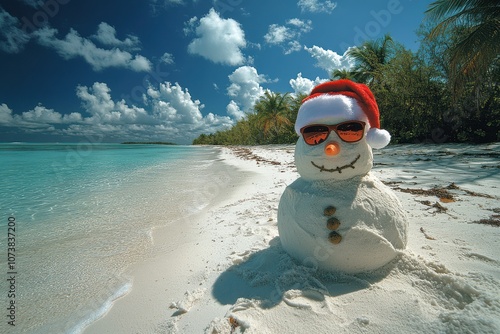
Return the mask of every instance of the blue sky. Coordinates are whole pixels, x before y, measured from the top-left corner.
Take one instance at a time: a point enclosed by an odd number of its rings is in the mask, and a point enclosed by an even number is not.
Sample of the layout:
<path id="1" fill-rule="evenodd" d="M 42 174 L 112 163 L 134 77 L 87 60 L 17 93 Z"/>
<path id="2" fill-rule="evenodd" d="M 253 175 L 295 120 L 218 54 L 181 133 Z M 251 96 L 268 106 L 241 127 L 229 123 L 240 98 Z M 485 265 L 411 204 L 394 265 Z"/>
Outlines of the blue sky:
<path id="1" fill-rule="evenodd" d="M 188 144 L 199 135 L 229 128 L 248 112 L 265 90 L 296 93 L 307 92 L 316 84 L 329 78 L 329 73 L 336 68 L 349 68 L 353 64 L 344 54 L 347 49 L 370 39 L 380 38 L 388 32 L 396 41 L 413 50 L 418 48 L 416 31 L 424 18 L 424 12 L 432 0 L 340 0 L 335 2 L 326 0 L 135 0 L 129 1 L 103 0 L 0 0 L 0 141 L 73 142 L 96 140 L 107 142 L 162 140 Z"/>

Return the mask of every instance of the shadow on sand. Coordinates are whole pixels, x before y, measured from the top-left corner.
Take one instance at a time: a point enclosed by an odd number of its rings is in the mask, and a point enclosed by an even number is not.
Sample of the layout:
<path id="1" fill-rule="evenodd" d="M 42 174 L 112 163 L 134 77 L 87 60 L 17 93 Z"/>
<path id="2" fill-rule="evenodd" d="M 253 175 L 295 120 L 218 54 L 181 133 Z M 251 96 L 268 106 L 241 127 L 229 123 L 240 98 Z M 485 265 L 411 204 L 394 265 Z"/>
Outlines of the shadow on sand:
<path id="1" fill-rule="evenodd" d="M 304 297 L 317 300 L 324 300 L 325 296 L 337 296 L 368 288 L 388 275 L 394 265 L 390 264 L 372 273 L 351 275 L 338 272 L 326 272 L 316 268 L 302 265 L 293 260 L 282 247 L 278 236 L 269 242 L 269 247 L 249 255 L 238 258 L 234 261 L 238 263 L 230 267 L 218 277 L 211 291 L 215 299 L 222 304 L 235 304 L 238 298 L 242 298 L 258 300 L 262 308 L 270 308 L 278 304 L 284 299 L 286 303 L 286 293 L 291 290 L 297 291 Z"/>

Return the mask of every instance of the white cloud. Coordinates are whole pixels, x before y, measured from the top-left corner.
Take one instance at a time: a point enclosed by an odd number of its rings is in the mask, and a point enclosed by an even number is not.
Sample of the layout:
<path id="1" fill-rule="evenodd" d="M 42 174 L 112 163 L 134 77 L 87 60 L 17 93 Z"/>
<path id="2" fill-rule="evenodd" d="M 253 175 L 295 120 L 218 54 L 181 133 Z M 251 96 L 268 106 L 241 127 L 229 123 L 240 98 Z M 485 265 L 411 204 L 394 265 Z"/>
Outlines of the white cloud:
<path id="1" fill-rule="evenodd" d="M 170 65 L 174 64 L 174 58 L 172 54 L 168 53 L 164 53 L 162 57 L 161 56 L 161 61 L 166 64 Z"/>
<path id="2" fill-rule="evenodd" d="M 337 4 L 328 0 L 324 1 L 318 0 L 299 0 L 298 2 L 298 6 L 300 7 L 302 12 L 320 13 L 321 12 L 330 13 L 336 8 Z"/>
<path id="3" fill-rule="evenodd" d="M 48 109 L 45 107 L 39 104 L 34 109 L 27 112 L 23 112 L 21 117 L 24 121 L 36 123 L 57 124 L 63 122 L 63 118 L 60 113 L 56 112 L 52 109 Z"/>
<path id="4" fill-rule="evenodd" d="M 246 45 L 245 35 L 238 22 L 232 19 L 222 19 L 216 11 L 212 8 L 207 15 L 200 19 L 196 32 L 197 37 L 188 46 L 188 53 L 199 55 L 216 63 L 231 65 L 239 65 L 243 63 L 245 59 L 241 51 Z M 190 26 L 195 25 L 194 21 L 190 20 Z"/>
<path id="5" fill-rule="evenodd" d="M 116 36 L 116 29 L 112 26 L 104 22 L 100 22 L 96 35 L 91 36 L 102 44 L 108 46 L 123 48 L 130 50 L 140 50 L 140 42 L 137 36 L 130 35 L 123 40 L 119 40 Z"/>
<path id="6" fill-rule="evenodd" d="M 203 116 L 201 111 L 205 106 L 198 100 L 194 100 L 187 89 L 183 89 L 178 83 L 173 84 L 168 81 L 159 85 L 159 89 L 149 88 L 148 95 L 152 109 L 154 118 L 161 121 L 161 126 L 169 128 L 173 138 L 179 142 L 189 143 L 201 134 L 221 130 L 227 129 L 232 126 L 234 122 L 229 117 L 216 115 L 212 113 Z"/>
<path id="7" fill-rule="evenodd" d="M 0 105 L 0 125 L 6 125 L 13 124 L 13 121 L 12 110 L 4 103 Z"/>
<path id="8" fill-rule="evenodd" d="M 312 29 L 312 21 L 310 20 L 304 21 L 297 18 L 294 18 L 287 21 L 287 24 L 294 26 L 298 28 L 300 32 L 305 33 L 310 32 Z"/>
<path id="9" fill-rule="evenodd" d="M 149 72 L 151 69 L 152 64 L 151 63 L 146 57 L 140 55 L 136 55 L 133 59 L 128 62 L 128 67 L 133 70 L 137 72 Z"/>
<path id="10" fill-rule="evenodd" d="M 226 110 L 227 114 L 231 116 L 237 121 L 238 121 L 244 118 L 245 116 L 245 112 L 242 111 L 239 107 L 235 101 L 231 100 L 229 104 L 227 105 Z"/>
<path id="11" fill-rule="evenodd" d="M 328 79 L 321 79 L 317 76 L 315 80 L 311 80 L 307 78 L 302 78 L 302 73 L 298 73 L 296 78 L 289 81 L 290 85 L 294 91 L 293 95 L 297 96 L 300 94 L 309 94 L 314 87 L 320 83 L 328 81 Z"/>
<path id="12" fill-rule="evenodd" d="M 58 32 L 57 29 L 45 27 L 33 32 L 41 45 L 55 49 L 57 53 L 66 59 L 71 59 L 77 57 L 83 57 L 92 67 L 95 71 L 99 71 L 105 68 L 112 67 L 120 67 L 130 69 L 134 71 L 150 71 L 152 66 L 150 61 L 146 58 L 140 55 L 133 56 L 129 52 L 121 50 L 117 48 L 107 49 L 103 49 L 96 46 L 91 40 L 81 37 L 75 30 L 71 29 L 64 39 L 58 39 L 56 36 Z"/>
<path id="13" fill-rule="evenodd" d="M 274 24 L 270 25 L 268 31 L 264 37 L 265 41 L 269 44 L 274 45 L 278 45 L 284 48 L 284 54 L 289 54 L 293 52 L 301 50 L 301 43 L 297 40 L 301 37 L 302 33 L 306 33 L 312 30 L 312 24 L 311 20 L 305 21 L 295 18 L 287 21 L 286 25 L 282 25 Z"/>
<path id="14" fill-rule="evenodd" d="M 150 96 L 154 96 L 153 107 L 154 112 L 162 119 L 175 121 L 181 124 L 195 124 L 201 121 L 203 117 L 201 111 L 205 106 L 198 100 L 193 100 L 188 90 L 183 88 L 177 83 L 173 85 L 169 82 L 159 84 L 159 89 Z"/>
<path id="15" fill-rule="evenodd" d="M 128 106 L 123 99 L 117 102 L 113 101 L 110 93 L 111 91 L 107 84 L 95 82 L 92 87 L 80 86 L 77 87 L 77 96 L 81 99 L 84 109 L 92 116 L 85 121 L 94 124 L 111 124 L 115 125 L 122 124 L 151 123 L 150 117 L 145 109 L 134 106 Z"/>
<path id="16" fill-rule="evenodd" d="M 254 67 L 247 66 L 243 66 L 236 69 L 229 77 L 231 83 L 227 90 L 229 96 L 233 98 L 232 102 L 238 106 L 241 112 L 245 113 L 250 111 L 253 107 L 256 101 L 264 94 L 264 90 L 260 85 L 260 83 L 268 82 L 263 75 L 259 75 L 257 71 Z M 239 114 L 233 106 L 229 106 L 230 110 Z"/>
<path id="17" fill-rule="evenodd" d="M 254 57 L 250 56 L 248 56 L 246 60 L 246 64 L 250 66 L 252 66 L 254 63 Z"/>
<path id="18" fill-rule="evenodd" d="M 268 32 L 264 37 L 267 43 L 272 44 L 280 44 L 294 37 L 293 36 L 293 35 L 289 28 L 275 24 L 272 24 L 269 28 Z"/>
<path id="19" fill-rule="evenodd" d="M 196 29 L 196 25 L 198 21 L 198 18 L 195 16 L 184 23 L 184 27 L 183 30 L 185 34 L 185 35 L 189 35 L 190 33 L 194 33 Z"/>
<path id="20" fill-rule="evenodd" d="M 12 16 L 2 8 L 0 6 L 0 50 L 9 53 L 17 53 L 21 51 L 26 43 L 30 40 L 29 34 L 19 28 L 19 20 L 15 17 Z"/>
<path id="21" fill-rule="evenodd" d="M 54 129 L 52 124 L 63 124 L 78 123 L 83 121 L 82 117 L 80 113 L 74 113 L 63 115 L 51 109 L 49 109 L 40 104 L 33 109 L 27 112 L 23 112 L 21 115 L 13 114 L 13 112 L 5 103 L 0 106 L 0 125 L 14 127 L 19 127 L 32 130 L 33 129 Z"/>
<path id="22" fill-rule="evenodd" d="M 299 51 L 302 49 L 302 45 L 297 41 L 291 41 L 288 43 L 288 47 L 284 50 L 284 54 L 288 55 L 289 54 L 293 52 Z"/>
<path id="23" fill-rule="evenodd" d="M 310 53 L 312 57 L 316 59 L 317 63 L 316 66 L 321 68 L 327 71 L 328 75 L 331 75 L 332 71 L 336 69 L 344 69 L 351 70 L 355 64 L 353 59 L 347 56 L 348 49 L 343 55 L 340 55 L 335 52 L 330 50 L 326 50 L 322 48 L 317 46 L 313 46 L 312 48 L 304 47 L 305 50 Z"/>
<path id="24" fill-rule="evenodd" d="M 155 87 L 150 86 L 144 98 L 147 99 L 148 110 L 134 105 L 128 105 L 123 99 L 118 101 L 113 100 L 110 89 L 106 83 L 95 82 L 91 87 L 78 86 L 76 90 L 77 97 L 82 101 L 83 112 L 63 115 L 40 104 L 30 111 L 20 114 L 16 114 L 5 104 L 0 104 L 0 126 L 16 127 L 26 132 L 42 132 L 57 135 L 82 136 L 96 136 L 112 140 L 165 141 L 171 141 L 183 144 L 189 144 L 202 133 L 211 133 L 231 127 L 235 122 L 227 116 L 219 116 L 212 113 L 203 116 L 201 111 L 205 106 L 198 100 L 193 99 L 188 90 L 183 88 L 177 83 L 164 82 Z"/>

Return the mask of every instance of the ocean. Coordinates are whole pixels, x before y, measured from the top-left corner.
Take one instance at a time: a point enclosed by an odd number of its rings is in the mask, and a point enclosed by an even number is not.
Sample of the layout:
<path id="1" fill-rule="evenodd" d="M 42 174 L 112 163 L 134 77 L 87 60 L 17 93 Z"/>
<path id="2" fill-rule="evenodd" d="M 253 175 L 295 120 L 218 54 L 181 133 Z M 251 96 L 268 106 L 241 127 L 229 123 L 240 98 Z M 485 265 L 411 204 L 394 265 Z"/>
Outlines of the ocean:
<path id="1" fill-rule="evenodd" d="M 211 204 L 225 189 L 236 173 L 219 159 L 217 148 L 188 146 L 107 144 L 82 143 L 75 144 L 36 144 L 18 143 L 0 144 L 0 285 L 2 322 L 0 326 L 0 333 L 79 333 L 88 325 L 104 314 L 111 307 L 112 301 L 131 290 L 133 278 L 127 273 L 132 265 L 153 254 L 152 232 L 154 228 L 189 222 L 189 218 Z M 7 324 L 14 318 L 15 327 Z"/>

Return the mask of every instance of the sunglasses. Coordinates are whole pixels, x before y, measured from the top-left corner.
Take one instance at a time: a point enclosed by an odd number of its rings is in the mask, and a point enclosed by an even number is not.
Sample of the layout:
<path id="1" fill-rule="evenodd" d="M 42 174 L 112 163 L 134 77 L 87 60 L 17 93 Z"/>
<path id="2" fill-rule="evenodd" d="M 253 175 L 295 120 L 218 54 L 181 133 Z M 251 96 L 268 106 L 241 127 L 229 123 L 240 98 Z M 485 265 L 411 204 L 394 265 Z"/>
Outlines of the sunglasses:
<path id="1" fill-rule="evenodd" d="M 364 136 L 365 122 L 359 121 L 348 121 L 333 125 L 321 125 L 323 124 L 308 125 L 300 129 L 300 131 L 305 142 L 309 145 L 317 145 L 325 141 L 333 130 L 343 142 L 353 143 L 361 140 Z"/>

